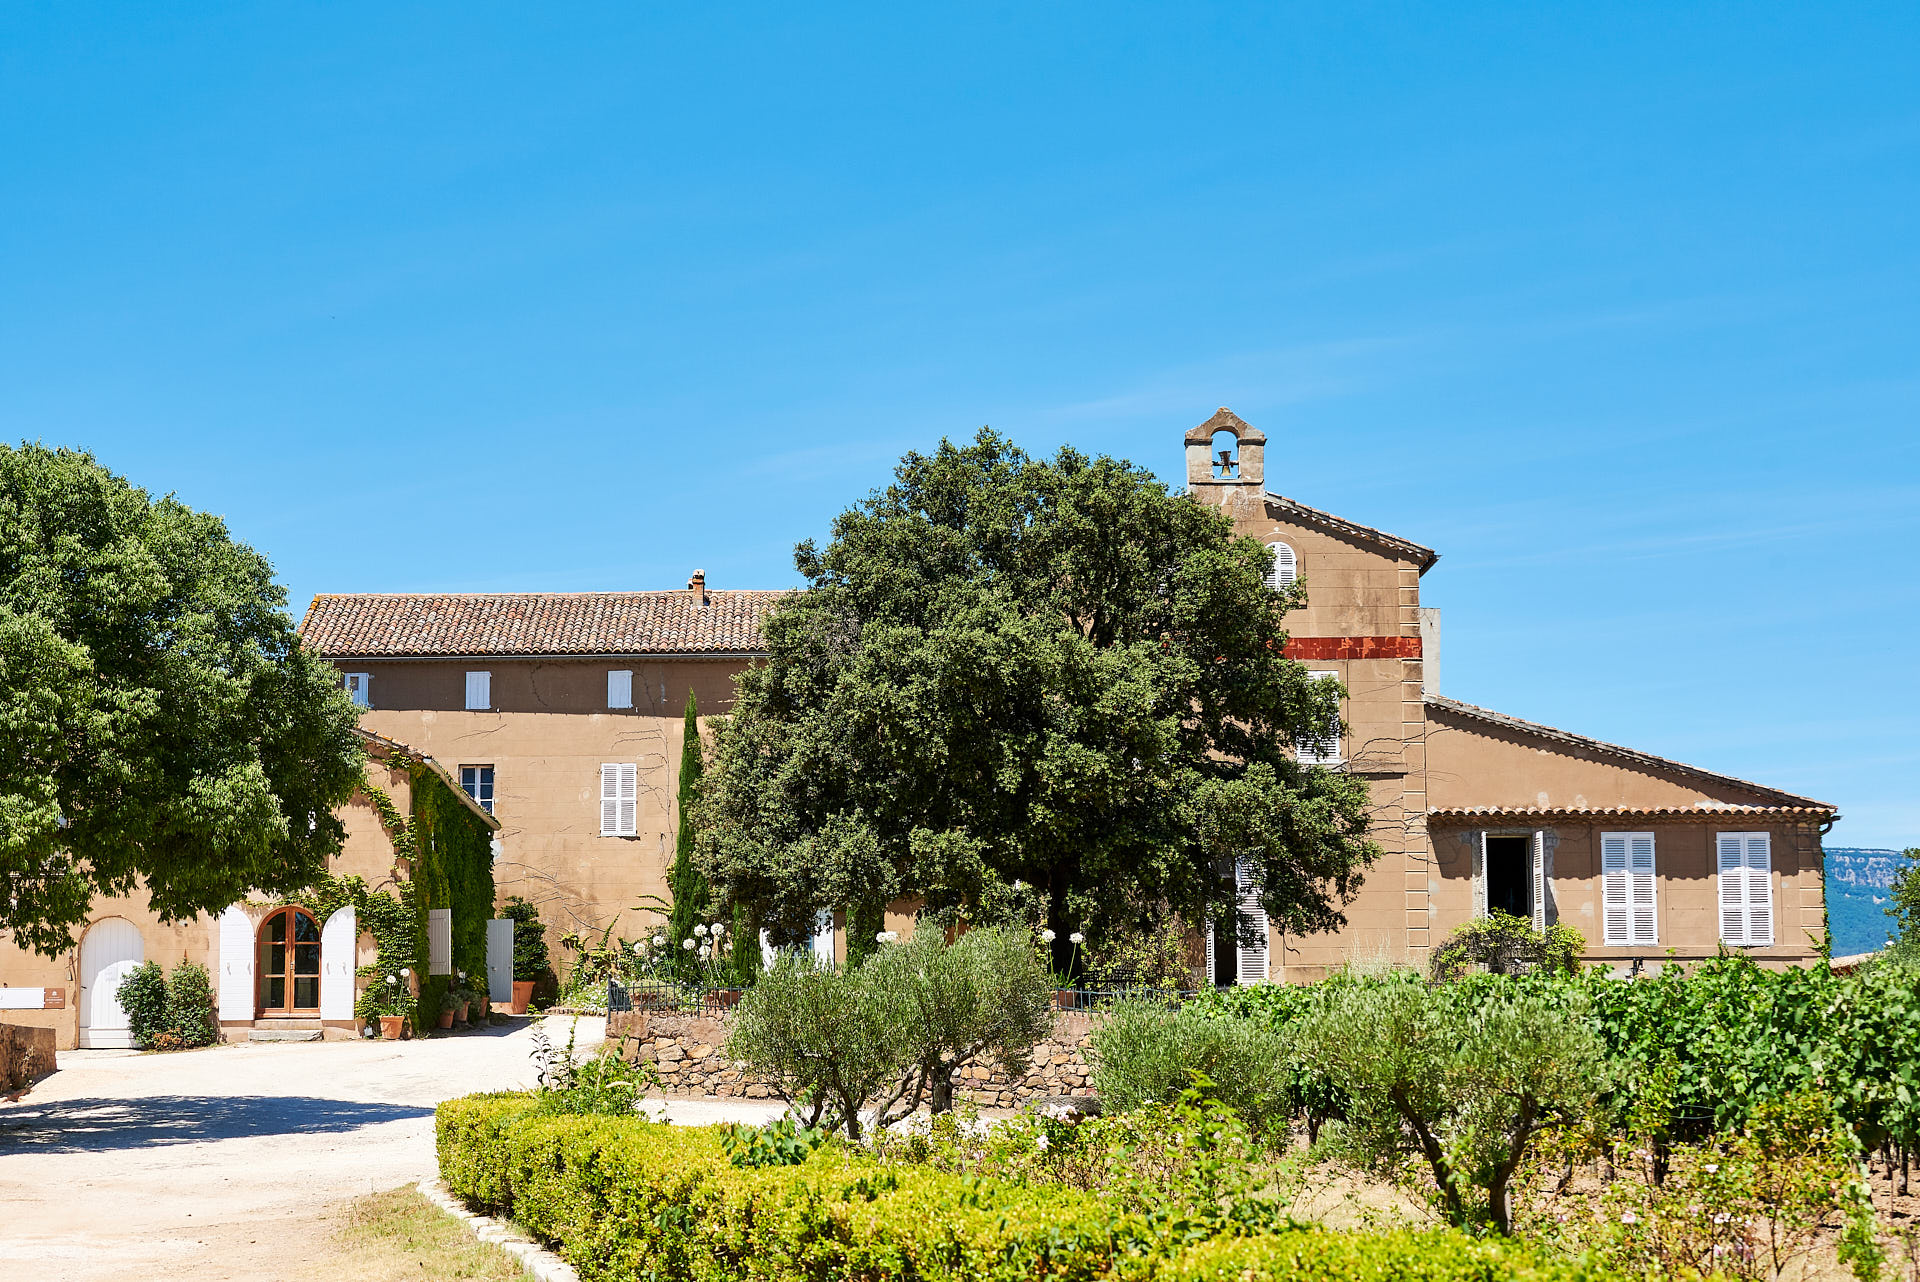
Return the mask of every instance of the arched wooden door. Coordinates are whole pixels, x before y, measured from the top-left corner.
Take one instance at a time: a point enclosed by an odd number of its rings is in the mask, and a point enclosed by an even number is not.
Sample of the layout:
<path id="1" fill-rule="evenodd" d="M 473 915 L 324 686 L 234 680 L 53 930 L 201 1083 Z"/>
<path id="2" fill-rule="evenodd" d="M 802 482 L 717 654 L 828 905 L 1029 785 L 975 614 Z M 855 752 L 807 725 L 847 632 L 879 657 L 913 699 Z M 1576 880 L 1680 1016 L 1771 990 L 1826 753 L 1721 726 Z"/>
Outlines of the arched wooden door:
<path id="1" fill-rule="evenodd" d="M 144 960 L 144 944 L 138 928 L 127 919 L 106 918 L 91 926 L 82 942 L 79 1023 L 79 1047 L 84 1048 L 124 1048 L 134 1046 L 127 1015 L 118 1002 L 117 991 L 122 979 Z"/>
<path id="2" fill-rule="evenodd" d="M 256 971 L 260 1016 L 319 1016 L 320 1002 L 322 931 L 311 914 L 302 908 L 288 907 L 274 911 L 262 923 L 259 933 Z"/>

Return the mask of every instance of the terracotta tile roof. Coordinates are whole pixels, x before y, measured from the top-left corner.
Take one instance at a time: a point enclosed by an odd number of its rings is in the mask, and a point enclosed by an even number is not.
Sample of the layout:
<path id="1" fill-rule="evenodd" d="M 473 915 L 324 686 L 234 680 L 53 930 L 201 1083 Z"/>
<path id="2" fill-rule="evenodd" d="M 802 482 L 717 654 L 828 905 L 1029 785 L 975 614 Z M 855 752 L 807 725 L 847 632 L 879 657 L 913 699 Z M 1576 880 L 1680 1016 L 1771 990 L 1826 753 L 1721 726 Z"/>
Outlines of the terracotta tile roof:
<path id="1" fill-rule="evenodd" d="M 1345 519 L 1269 491 L 1264 495 L 1266 503 L 1293 518 L 1339 533 L 1359 538 L 1390 550 L 1408 555 L 1418 563 L 1422 575 L 1440 558 L 1438 552 L 1408 540 Z"/>
<path id="2" fill-rule="evenodd" d="M 1837 808 L 1830 804 L 1618 745 L 1609 743 L 1440 696 L 1428 695 L 1424 701 L 1429 712 L 1449 713 L 1644 766 L 1772 797 L 1780 803 L 1776 806 L 1746 809 L 1802 810 L 1832 816 Z"/>
<path id="3" fill-rule="evenodd" d="M 682 654 L 755 656 L 764 652 L 759 622 L 784 592 L 751 590 L 715 591 L 670 590 L 647 592 L 461 594 L 347 594 L 315 596 L 299 629 L 306 644 L 328 658 L 377 658 Z"/>
<path id="4" fill-rule="evenodd" d="M 1727 804 L 1679 807 L 1482 807 L 1431 808 L 1428 812 L 1429 823 L 1466 822 L 1483 819 L 1536 819 L 1570 821 L 1593 819 L 1649 820 L 1658 819 L 1721 822 L 1742 818 L 1816 822 L 1825 822 L 1837 817 L 1832 807 L 1820 806 L 1764 806 Z"/>

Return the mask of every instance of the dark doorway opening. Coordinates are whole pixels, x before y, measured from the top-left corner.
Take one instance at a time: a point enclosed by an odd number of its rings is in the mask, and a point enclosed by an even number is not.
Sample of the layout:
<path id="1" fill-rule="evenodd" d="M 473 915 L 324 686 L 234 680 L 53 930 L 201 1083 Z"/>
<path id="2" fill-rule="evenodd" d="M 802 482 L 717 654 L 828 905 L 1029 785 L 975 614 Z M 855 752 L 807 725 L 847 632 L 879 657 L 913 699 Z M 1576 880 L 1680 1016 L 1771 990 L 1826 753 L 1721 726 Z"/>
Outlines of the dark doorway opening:
<path id="1" fill-rule="evenodd" d="M 1213 984 L 1218 987 L 1232 987 L 1237 983 L 1238 943 L 1237 932 L 1234 927 L 1215 924 L 1210 927 L 1213 933 Z"/>
<path id="2" fill-rule="evenodd" d="M 1530 919 L 1532 915 L 1532 881 L 1531 858 L 1532 838 L 1528 836 L 1490 836 L 1485 837 L 1485 868 L 1488 909 Z"/>

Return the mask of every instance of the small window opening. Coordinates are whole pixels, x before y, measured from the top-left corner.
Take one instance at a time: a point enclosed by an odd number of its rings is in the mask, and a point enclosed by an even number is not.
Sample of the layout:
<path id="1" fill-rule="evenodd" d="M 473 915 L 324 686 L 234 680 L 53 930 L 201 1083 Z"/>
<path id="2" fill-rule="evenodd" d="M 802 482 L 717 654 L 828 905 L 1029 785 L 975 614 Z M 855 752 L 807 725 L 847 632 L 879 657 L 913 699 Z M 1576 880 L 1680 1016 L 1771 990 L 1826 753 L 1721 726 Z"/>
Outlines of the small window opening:
<path id="1" fill-rule="evenodd" d="M 1210 444 L 1213 476 L 1217 479 L 1231 479 L 1239 477 L 1238 438 L 1233 432 L 1222 430 L 1213 434 Z"/>
<path id="2" fill-rule="evenodd" d="M 1489 912 L 1498 911 L 1531 920 L 1532 914 L 1531 891 L 1531 839 L 1524 835 L 1488 835 L 1485 840 L 1486 903 Z"/>

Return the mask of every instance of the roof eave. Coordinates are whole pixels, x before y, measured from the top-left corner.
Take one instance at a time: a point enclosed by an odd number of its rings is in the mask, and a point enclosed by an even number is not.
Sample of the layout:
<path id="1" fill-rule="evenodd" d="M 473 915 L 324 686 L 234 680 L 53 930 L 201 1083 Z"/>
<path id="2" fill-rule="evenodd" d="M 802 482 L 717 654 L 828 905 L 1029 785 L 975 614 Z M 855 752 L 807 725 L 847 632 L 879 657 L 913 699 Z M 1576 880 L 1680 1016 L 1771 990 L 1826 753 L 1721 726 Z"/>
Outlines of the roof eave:
<path id="1" fill-rule="evenodd" d="M 1441 556 L 1437 551 L 1398 536 L 1342 518 L 1270 491 L 1264 491 L 1264 498 L 1307 520 L 1336 532 L 1363 539 L 1385 549 L 1409 555 L 1416 561 L 1420 575 L 1424 575 Z"/>

